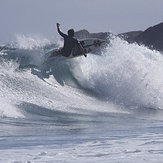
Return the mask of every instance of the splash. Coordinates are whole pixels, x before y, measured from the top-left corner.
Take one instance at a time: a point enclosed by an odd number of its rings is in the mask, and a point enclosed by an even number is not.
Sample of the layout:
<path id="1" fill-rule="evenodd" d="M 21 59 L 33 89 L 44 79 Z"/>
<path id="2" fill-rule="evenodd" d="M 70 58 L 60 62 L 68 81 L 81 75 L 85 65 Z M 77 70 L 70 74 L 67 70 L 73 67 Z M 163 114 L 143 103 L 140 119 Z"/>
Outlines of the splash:
<path id="1" fill-rule="evenodd" d="M 2 118 L 6 117 L 15 118 L 24 118 L 24 115 L 14 106 L 5 101 L 1 98 L 0 99 L 0 106 L 1 104 L 0 109 L 0 117 Z"/>
<path id="2" fill-rule="evenodd" d="M 131 105 L 135 105 L 149 107 L 159 108 L 163 107 L 163 96 L 162 98 L 163 90 L 163 85 L 162 87 L 163 79 L 163 58 L 161 54 L 157 51 L 153 51 L 145 47 L 134 44 L 129 44 L 119 38 L 113 38 L 110 45 L 106 48 L 106 52 L 102 56 L 88 55 L 88 58 L 86 60 L 81 58 L 80 62 L 78 61 L 79 66 L 72 66 L 72 71 L 75 77 L 83 88 L 92 90 L 100 95 L 106 99 L 120 104 Z M 79 69 L 81 70 L 79 73 Z"/>
<path id="3" fill-rule="evenodd" d="M 37 48 L 44 47 L 46 45 L 50 44 L 50 41 L 49 40 L 45 38 L 41 38 L 40 36 L 29 36 L 29 37 L 22 35 L 17 35 L 16 38 L 17 46 L 19 49 L 32 50 L 39 49 Z"/>

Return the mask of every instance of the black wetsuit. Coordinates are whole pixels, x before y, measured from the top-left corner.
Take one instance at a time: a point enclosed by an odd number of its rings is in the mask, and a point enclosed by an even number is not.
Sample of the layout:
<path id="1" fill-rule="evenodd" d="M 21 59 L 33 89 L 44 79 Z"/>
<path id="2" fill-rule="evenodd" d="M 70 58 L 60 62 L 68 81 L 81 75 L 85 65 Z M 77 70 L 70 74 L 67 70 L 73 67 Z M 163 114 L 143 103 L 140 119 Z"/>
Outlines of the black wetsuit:
<path id="1" fill-rule="evenodd" d="M 69 57 L 71 55 L 72 49 L 73 49 L 75 45 L 80 46 L 80 45 L 77 39 L 74 38 L 65 34 L 60 31 L 59 30 L 59 34 L 64 38 L 64 46 L 63 47 L 60 51 L 61 55 L 66 56 L 64 57 Z"/>

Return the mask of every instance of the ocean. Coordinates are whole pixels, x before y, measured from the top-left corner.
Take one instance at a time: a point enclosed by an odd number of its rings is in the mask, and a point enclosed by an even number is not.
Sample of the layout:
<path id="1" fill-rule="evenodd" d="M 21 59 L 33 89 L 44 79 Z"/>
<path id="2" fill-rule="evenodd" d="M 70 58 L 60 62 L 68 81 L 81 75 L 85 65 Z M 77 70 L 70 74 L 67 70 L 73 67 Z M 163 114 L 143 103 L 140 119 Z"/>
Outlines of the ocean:
<path id="1" fill-rule="evenodd" d="M 101 55 L 88 54 L 87 58 L 81 57 L 71 59 L 62 57 L 57 57 L 48 61 L 43 57 L 47 52 L 63 45 L 63 41 L 53 41 L 43 38 L 32 36 L 26 37 L 19 34 L 17 41 L 4 44 L 0 46 L 0 89 L 1 93 L 0 98 L 0 163 L 52 163 L 56 162 L 71 163 L 138 163 L 136 162 L 147 163 L 162 162 L 163 158 L 163 57 L 161 53 L 136 44 L 129 44 L 125 41 L 114 36 L 102 51 L 101 49 Z"/>

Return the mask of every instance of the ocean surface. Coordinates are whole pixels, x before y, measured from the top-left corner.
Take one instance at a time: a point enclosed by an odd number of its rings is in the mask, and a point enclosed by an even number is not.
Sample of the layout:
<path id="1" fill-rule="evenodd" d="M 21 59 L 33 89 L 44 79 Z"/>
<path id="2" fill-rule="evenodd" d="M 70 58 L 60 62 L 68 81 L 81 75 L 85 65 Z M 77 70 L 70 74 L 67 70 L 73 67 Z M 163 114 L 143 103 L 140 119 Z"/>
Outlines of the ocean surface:
<path id="1" fill-rule="evenodd" d="M 153 51 L 143 46 L 139 46 L 135 44 L 129 44 L 119 38 L 113 37 L 110 43 L 101 51 L 101 55 L 89 54 L 86 59 L 84 56 L 72 59 L 61 57 L 57 57 L 47 61 L 45 58 L 45 54 L 52 49 L 62 46 L 63 42 L 50 40 L 33 36 L 27 37 L 19 35 L 16 42 L 11 42 L 0 46 L 0 143 L 0 163 L 52 163 L 56 162 L 71 163 L 137 163 L 137 162 L 146 163 L 162 162 L 163 158 L 163 57 L 161 53 L 157 51 Z"/>

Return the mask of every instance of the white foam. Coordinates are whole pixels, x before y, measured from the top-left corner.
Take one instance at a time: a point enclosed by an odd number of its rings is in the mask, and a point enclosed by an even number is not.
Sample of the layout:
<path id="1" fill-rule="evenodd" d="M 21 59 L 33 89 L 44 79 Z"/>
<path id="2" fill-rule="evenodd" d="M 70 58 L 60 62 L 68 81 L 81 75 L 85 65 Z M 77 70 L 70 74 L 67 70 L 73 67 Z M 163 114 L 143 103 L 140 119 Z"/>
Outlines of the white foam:
<path id="1" fill-rule="evenodd" d="M 75 77 L 78 81 L 84 88 L 88 88 L 100 94 L 109 100 L 120 103 L 128 105 L 136 105 L 152 107 L 163 107 L 163 98 L 162 100 L 163 88 L 162 84 L 163 82 L 163 58 L 161 54 L 157 51 L 153 51 L 145 47 L 134 44 L 130 44 L 118 38 L 111 39 L 111 44 L 106 48 L 106 52 L 103 56 L 89 55 L 87 59 L 81 58 L 74 62 L 78 62 L 78 66 L 73 66 L 72 71 Z M 80 66 L 81 71 L 79 74 L 79 67 Z"/>
<path id="2" fill-rule="evenodd" d="M 33 35 L 31 36 L 17 35 L 16 38 L 17 45 L 19 49 L 33 50 L 44 46 L 51 43 L 50 42 L 48 39 L 40 37 L 41 36 L 33 36 Z"/>
<path id="3" fill-rule="evenodd" d="M 14 106 L 7 102 L 1 98 L 0 99 L 0 117 L 4 117 L 19 118 L 24 118 L 24 115 Z"/>
<path id="4" fill-rule="evenodd" d="M 16 38 L 16 42 L 15 47 L 16 45 L 16 50 L 12 52 L 14 53 L 14 52 L 21 57 L 29 57 L 30 59 L 30 64 L 34 65 L 39 66 L 42 64 L 44 57 L 45 52 L 44 49 L 45 47 L 50 45 L 52 44 L 51 41 L 46 38 L 40 36 L 34 35 L 24 36 L 26 35 L 17 35 Z"/>

